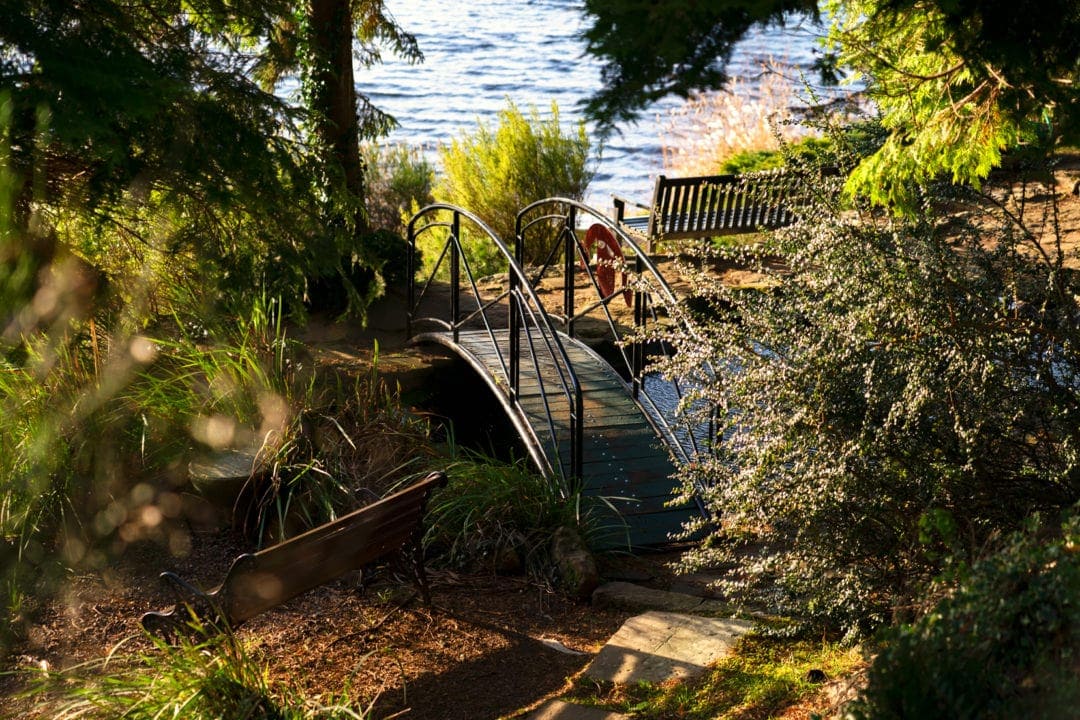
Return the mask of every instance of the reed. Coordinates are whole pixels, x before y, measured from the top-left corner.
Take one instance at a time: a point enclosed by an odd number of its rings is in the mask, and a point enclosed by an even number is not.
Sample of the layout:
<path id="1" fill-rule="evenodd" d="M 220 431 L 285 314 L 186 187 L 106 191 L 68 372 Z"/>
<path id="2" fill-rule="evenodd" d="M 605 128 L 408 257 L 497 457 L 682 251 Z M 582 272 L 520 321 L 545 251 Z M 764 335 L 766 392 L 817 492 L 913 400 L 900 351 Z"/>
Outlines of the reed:
<path id="1" fill-rule="evenodd" d="M 799 85 L 785 74 L 788 70 L 775 65 L 766 65 L 756 78 L 735 77 L 725 90 L 696 95 L 669 113 L 661 133 L 661 140 L 664 171 L 670 174 L 687 176 L 717 174 L 726 170 L 725 163 L 741 153 L 779 150 L 784 143 L 803 138 L 810 132 L 808 128 L 795 123 L 795 108 L 801 104 Z"/>

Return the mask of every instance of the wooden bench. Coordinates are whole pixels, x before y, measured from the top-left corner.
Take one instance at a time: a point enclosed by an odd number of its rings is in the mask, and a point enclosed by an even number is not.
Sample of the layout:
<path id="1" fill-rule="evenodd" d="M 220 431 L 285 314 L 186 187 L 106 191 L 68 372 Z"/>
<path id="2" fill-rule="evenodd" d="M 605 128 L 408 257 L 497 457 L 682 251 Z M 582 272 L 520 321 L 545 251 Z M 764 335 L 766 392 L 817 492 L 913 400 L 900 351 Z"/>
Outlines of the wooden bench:
<path id="1" fill-rule="evenodd" d="M 413 578 L 425 603 L 430 603 L 430 595 L 424 570 L 421 546 L 422 520 L 428 498 L 433 491 L 447 483 L 445 473 L 436 472 L 402 490 L 326 524 L 253 554 L 244 554 L 235 559 L 221 584 L 210 592 L 203 592 L 173 573 L 164 571 L 160 576 L 177 594 L 178 603 L 168 610 L 143 614 L 140 622 L 147 631 L 166 638 L 182 630 L 193 617 L 227 628 L 235 628 L 247 620 L 292 598 L 349 572 L 401 552 L 409 551 Z"/>
<path id="2" fill-rule="evenodd" d="M 617 196 L 613 198 L 617 223 L 643 240 L 645 252 L 652 254 L 657 241 L 712 237 L 778 228 L 792 223 L 797 219 L 789 204 L 795 188 L 796 174 L 779 170 L 741 175 L 720 175 L 672 178 L 661 175 L 657 177 L 651 205 L 647 206 Z M 627 204 L 645 210 L 648 214 L 626 217 Z"/>

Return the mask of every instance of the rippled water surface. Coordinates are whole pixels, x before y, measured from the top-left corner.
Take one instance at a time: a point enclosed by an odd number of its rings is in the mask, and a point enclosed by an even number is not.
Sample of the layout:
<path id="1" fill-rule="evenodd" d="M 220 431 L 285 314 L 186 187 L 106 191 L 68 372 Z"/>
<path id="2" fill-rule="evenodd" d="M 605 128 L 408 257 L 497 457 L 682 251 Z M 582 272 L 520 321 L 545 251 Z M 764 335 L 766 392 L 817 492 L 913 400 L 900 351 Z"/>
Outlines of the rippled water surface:
<path id="1" fill-rule="evenodd" d="M 584 43 L 579 36 L 585 25 L 579 3 L 565 0 L 387 0 L 388 8 L 403 28 L 416 35 L 426 62 L 414 66 L 387 55 L 382 66 L 357 70 L 357 86 L 380 108 L 391 113 L 401 124 L 389 140 L 423 145 L 431 149 L 474 127 L 478 118 L 490 123 L 510 98 L 524 109 L 532 104 L 545 113 L 556 100 L 565 126 L 581 117 L 579 107 L 600 85 L 599 63 L 584 55 Z M 620 127 L 622 134 L 610 138 L 605 146 L 587 200 L 606 209 L 612 192 L 646 200 L 661 163 L 661 130 L 668 112 L 681 103 L 676 97 L 653 105 L 636 125 Z M 732 74 L 753 74 L 770 56 L 805 68 L 811 64 L 816 43 L 813 28 L 795 25 L 755 32 L 738 47 L 729 69 Z"/>

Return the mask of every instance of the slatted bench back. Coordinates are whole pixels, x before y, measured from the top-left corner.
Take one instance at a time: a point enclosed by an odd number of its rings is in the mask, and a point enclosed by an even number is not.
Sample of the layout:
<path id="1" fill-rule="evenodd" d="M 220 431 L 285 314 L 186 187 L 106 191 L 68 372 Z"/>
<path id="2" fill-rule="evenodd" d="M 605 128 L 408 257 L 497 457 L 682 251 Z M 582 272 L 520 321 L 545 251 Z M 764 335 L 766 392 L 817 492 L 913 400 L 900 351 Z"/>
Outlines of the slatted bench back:
<path id="1" fill-rule="evenodd" d="M 436 472 L 396 493 L 288 540 L 255 553 L 242 555 L 235 559 L 221 584 L 208 593 L 203 593 L 172 573 L 161 574 L 184 596 L 183 601 L 198 604 L 201 610 L 214 615 L 212 621 L 222 620 L 233 627 L 304 592 L 412 546 L 414 553 L 414 571 L 421 591 L 427 600 L 427 589 L 419 552 L 422 521 L 428 498 L 434 489 L 446 484 L 445 473 Z M 179 628 L 185 619 L 182 607 L 178 605 L 166 611 L 145 613 L 142 625 L 149 631 L 165 634 Z"/>
<path id="2" fill-rule="evenodd" d="M 229 622 L 235 626 L 298 595 L 351 571 L 374 562 L 405 546 L 420 526 L 427 497 L 437 482 L 436 478 L 428 478 L 370 505 L 343 516 L 336 521 L 314 529 L 251 555 L 243 555 L 235 560 L 221 585 L 214 591 Z"/>
<path id="3" fill-rule="evenodd" d="M 788 198 L 792 180 L 791 175 L 783 172 L 768 172 L 750 175 L 720 175 L 679 178 L 657 177 L 647 234 L 649 240 L 696 238 L 755 231 L 780 227 L 793 223 L 796 217 L 785 202 Z"/>

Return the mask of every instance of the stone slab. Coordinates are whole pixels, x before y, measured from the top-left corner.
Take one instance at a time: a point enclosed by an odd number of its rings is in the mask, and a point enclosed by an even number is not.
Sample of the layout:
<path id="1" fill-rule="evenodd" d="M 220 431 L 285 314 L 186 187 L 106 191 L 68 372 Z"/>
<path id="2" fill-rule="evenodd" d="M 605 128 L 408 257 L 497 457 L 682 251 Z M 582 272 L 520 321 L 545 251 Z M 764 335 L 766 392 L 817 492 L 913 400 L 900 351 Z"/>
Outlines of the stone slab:
<path id="1" fill-rule="evenodd" d="M 690 613 L 730 614 L 731 607 L 719 601 L 706 599 L 699 596 L 644 587 L 631 583 L 615 581 L 603 584 L 594 591 L 592 597 L 592 605 L 602 608 L 609 607 L 635 611 L 656 610 Z"/>
<path id="2" fill-rule="evenodd" d="M 260 470 L 262 466 L 257 450 L 248 451 L 232 450 L 224 450 L 206 454 L 191 461 L 188 469 L 189 475 L 193 482 L 206 481 L 233 480 L 246 480 L 254 473 Z"/>
<path id="3" fill-rule="evenodd" d="M 585 670 L 585 675 L 596 680 L 623 684 L 643 681 L 655 683 L 673 679 L 687 679 L 701 674 L 709 664 L 728 654 L 736 639 L 751 629 L 752 623 L 746 621 L 720 618 L 711 618 L 660 611 L 650 611 L 627 620 L 605 645 Z"/>
<path id="4" fill-rule="evenodd" d="M 605 710 L 576 705 L 558 700 L 553 700 L 546 703 L 533 713 L 528 716 L 526 720 L 629 720 L 629 716 Z"/>

